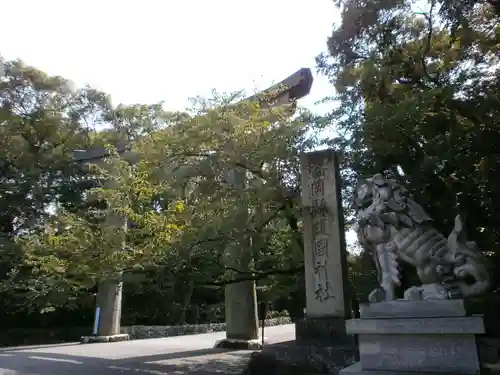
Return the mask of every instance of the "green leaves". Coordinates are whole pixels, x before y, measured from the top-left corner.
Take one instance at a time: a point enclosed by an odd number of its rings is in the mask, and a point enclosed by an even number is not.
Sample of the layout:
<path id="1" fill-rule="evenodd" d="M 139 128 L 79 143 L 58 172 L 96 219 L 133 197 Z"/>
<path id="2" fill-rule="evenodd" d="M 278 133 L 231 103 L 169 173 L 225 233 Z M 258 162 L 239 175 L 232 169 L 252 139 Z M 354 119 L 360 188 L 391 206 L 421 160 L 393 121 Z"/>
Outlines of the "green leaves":
<path id="1" fill-rule="evenodd" d="M 167 113 L 158 105 L 111 106 L 106 95 L 87 89 L 80 96 L 68 86 L 63 89 L 52 88 L 53 102 L 40 102 L 41 114 L 33 128 L 28 114 L 7 113 L 13 139 L 23 134 L 17 119 L 29 130 L 32 144 L 17 152 L 25 159 L 20 177 L 30 174 L 24 198 L 36 191 L 50 192 L 49 184 L 40 189 L 36 183 L 54 172 L 55 192 L 40 200 L 37 217 L 20 232 L 11 234 L 18 249 L 18 260 L 10 265 L 10 274 L 2 285 L 31 300 L 32 304 L 44 306 L 60 304 L 91 288 L 99 281 L 121 270 L 130 271 L 161 267 L 164 279 L 189 280 L 189 285 L 224 285 L 235 271 L 249 278 L 255 273 L 263 278 L 274 269 L 292 269 L 302 263 L 301 237 L 297 225 L 299 212 L 295 209 L 298 199 L 299 154 L 312 145 L 306 136 L 311 115 L 301 112 L 294 116 L 295 104 L 275 109 L 266 106 L 265 95 L 257 101 L 238 101 L 237 95 L 195 101 L 189 113 Z M 106 159 L 93 158 L 85 165 L 73 163 L 72 149 L 96 149 L 101 147 L 107 150 Z M 35 97 L 49 89 L 48 82 L 67 83 L 61 79 L 53 81 L 39 72 L 41 78 L 32 77 L 29 89 Z M 255 261 L 239 268 L 228 262 L 227 254 L 230 247 L 241 248 L 242 256 Z M 42 133 L 65 142 L 42 154 L 37 136 Z M 87 132 L 90 117 L 108 128 L 99 132 Z M 76 102 L 66 108 L 61 92 Z M 71 130 L 65 130 L 68 120 L 72 125 Z M 47 205 L 51 206 L 50 214 L 44 213 Z M 17 220 L 18 213 L 13 213 L 10 220 Z M 31 163 L 34 158 L 44 163 Z M 23 71 L 17 75 L 24 77 L 27 73 Z"/>
<path id="2" fill-rule="evenodd" d="M 342 22 L 333 31 L 328 43 L 330 55 L 318 58 L 319 67 L 331 77 L 337 91 L 338 108 L 332 112 L 331 117 L 338 132 L 347 136 L 336 144 L 343 149 L 346 181 L 354 183 L 357 177 L 382 171 L 409 185 L 419 202 L 424 205 L 440 230 L 447 234 L 453 226 L 452 218 L 458 213 L 467 216 L 468 229 L 486 253 L 500 242 L 500 233 L 497 229 L 499 220 L 496 195 L 500 192 L 500 187 L 494 174 L 500 171 L 500 160 L 494 147 L 500 140 L 499 125 L 499 70 L 497 49 L 500 41 L 498 30 L 498 12 L 485 2 L 478 2 L 473 8 L 466 5 L 458 9 L 456 3 L 431 1 L 414 3 L 410 1 L 367 2 L 351 0 L 343 4 Z M 477 168 L 483 165 L 482 160 L 488 160 L 487 168 Z M 345 191 L 349 192 L 349 182 Z"/>
<path id="3" fill-rule="evenodd" d="M 30 289 L 30 297 L 44 300 L 56 290 L 71 295 L 75 290 L 91 288 L 99 281 L 121 270 L 134 269 L 137 265 L 154 264 L 165 257 L 170 245 L 182 231 L 183 220 L 175 215 L 182 212 L 182 202 L 174 201 L 161 210 L 156 210 L 150 205 L 154 197 L 167 187 L 163 184 L 152 185 L 148 178 L 148 171 L 141 162 L 133 168 L 117 154 L 116 150 L 110 149 L 110 157 L 106 159 L 102 166 L 96 166 L 92 168 L 101 178 L 104 187 L 90 189 L 87 194 L 89 200 L 105 201 L 107 205 L 102 208 L 91 207 L 84 213 L 75 214 L 63 209 L 58 210 L 54 216 L 45 223 L 45 230 L 20 236 L 16 239 L 23 251 L 23 261 L 11 275 L 16 276 L 27 267 L 30 275 L 16 281 L 20 287 L 35 278 L 43 288 Z M 127 232 L 126 222 L 134 224 Z"/>

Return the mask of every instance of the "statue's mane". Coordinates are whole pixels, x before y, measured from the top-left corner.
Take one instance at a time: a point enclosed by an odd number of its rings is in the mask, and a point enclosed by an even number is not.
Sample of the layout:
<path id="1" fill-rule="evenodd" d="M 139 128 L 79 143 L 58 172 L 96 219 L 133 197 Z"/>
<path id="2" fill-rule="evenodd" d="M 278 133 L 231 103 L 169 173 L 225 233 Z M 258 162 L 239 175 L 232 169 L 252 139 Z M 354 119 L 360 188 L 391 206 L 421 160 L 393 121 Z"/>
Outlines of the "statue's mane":
<path id="1" fill-rule="evenodd" d="M 378 190 L 388 189 L 389 193 L 387 197 L 378 203 L 377 206 L 372 206 L 371 220 L 372 224 L 379 226 L 386 224 L 391 224 L 397 226 L 413 227 L 416 225 L 423 225 L 432 222 L 432 219 L 418 203 L 414 199 L 411 193 L 401 184 L 395 180 L 385 178 L 382 174 L 377 174 L 370 178 L 360 180 L 355 190 L 355 200 L 357 196 L 358 189 L 365 185 L 370 189 L 371 204 L 374 205 L 374 193 Z M 356 201 L 358 210 L 364 210 Z"/>

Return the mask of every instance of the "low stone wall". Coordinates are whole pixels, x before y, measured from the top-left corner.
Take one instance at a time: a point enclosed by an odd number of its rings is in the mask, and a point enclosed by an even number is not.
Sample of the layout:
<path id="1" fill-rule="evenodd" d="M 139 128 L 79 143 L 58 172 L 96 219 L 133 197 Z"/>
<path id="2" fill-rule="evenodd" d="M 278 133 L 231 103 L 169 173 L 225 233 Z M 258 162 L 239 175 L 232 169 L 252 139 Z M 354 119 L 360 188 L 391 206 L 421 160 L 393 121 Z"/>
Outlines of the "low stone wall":
<path id="1" fill-rule="evenodd" d="M 226 323 L 213 323 L 211 324 L 188 325 L 174 326 L 145 326 L 141 325 L 125 326 L 121 328 L 121 333 L 129 334 L 131 339 L 137 339 L 158 338 L 175 336 L 226 331 Z M 276 318 L 265 320 L 265 326 L 275 326 L 293 323 L 289 317 L 279 317 Z"/>

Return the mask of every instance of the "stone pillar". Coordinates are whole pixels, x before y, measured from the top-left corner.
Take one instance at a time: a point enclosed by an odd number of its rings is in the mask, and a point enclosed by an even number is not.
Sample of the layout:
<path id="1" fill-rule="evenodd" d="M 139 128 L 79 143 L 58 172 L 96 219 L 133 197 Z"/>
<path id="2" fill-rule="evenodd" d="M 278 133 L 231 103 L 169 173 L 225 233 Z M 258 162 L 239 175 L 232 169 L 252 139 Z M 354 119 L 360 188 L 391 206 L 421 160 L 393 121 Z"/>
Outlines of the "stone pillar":
<path id="1" fill-rule="evenodd" d="M 221 348 L 246 349 L 258 349 L 262 346 L 259 337 L 256 289 L 255 281 L 251 280 L 226 285 L 225 290 L 226 338 L 217 342 L 214 347 Z M 246 270 L 250 268 L 252 261 L 251 245 L 243 236 L 229 246 L 227 260 L 228 265 L 237 269 Z M 242 191 L 241 198 L 240 217 L 237 218 L 235 225 L 240 226 L 239 230 L 244 233 L 248 215 L 248 203 L 243 192 L 246 186 L 246 170 L 235 168 L 228 173 L 228 180 L 235 185 L 236 189 Z M 233 276 L 234 280 L 238 280 L 238 275 L 236 272 Z"/>
<path id="2" fill-rule="evenodd" d="M 81 343 L 103 342 L 112 342 L 128 340 L 130 335 L 121 333 L 121 319 L 122 297 L 122 272 L 119 272 L 114 275 L 109 275 L 106 279 L 99 282 L 96 301 L 96 314 L 94 328 L 98 331 L 94 331 L 92 336 L 82 336 Z M 103 167 L 102 158 L 107 155 L 105 150 L 89 150 L 76 153 L 78 154 L 77 160 L 87 163 L 95 163 Z M 104 226 L 111 228 L 123 228 L 121 242 L 123 248 L 127 226 L 125 218 L 115 214 L 108 210 Z M 107 188 L 113 188 L 113 182 L 109 180 Z M 87 158 L 94 161 L 88 161 Z M 113 235 L 116 233 L 112 230 Z"/>
<path id="3" fill-rule="evenodd" d="M 345 319 L 350 316 L 350 307 L 349 284 L 347 276 L 347 254 L 345 240 L 345 232 L 341 196 L 341 183 L 337 155 L 333 150 L 324 150 L 304 154 L 301 160 L 301 176 L 303 215 L 305 277 L 306 291 L 306 318 L 296 323 L 296 335 L 298 343 L 311 344 L 319 344 L 329 346 L 348 339 L 345 329 Z"/>
<path id="4" fill-rule="evenodd" d="M 114 275 L 109 275 L 107 279 L 101 281 L 98 285 L 98 289 L 96 301 L 96 309 L 99 309 L 97 332 L 94 337 L 85 341 L 95 341 L 99 342 L 106 341 L 120 341 L 128 339 L 128 335 L 121 335 L 121 323 L 122 295 L 123 285 L 122 280 L 123 272 L 119 272 Z M 116 215 L 109 211 L 104 224 L 110 228 L 122 228 L 122 247 L 124 247 L 126 229 L 126 221 L 123 217 Z"/>
<path id="5" fill-rule="evenodd" d="M 226 325 L 226 339 L 216 342 L 216 347 L 239 348 L 261 348 L 261 341 L 257 339 L 259 334 L 256 292 L 255 281 L 245 281 L 225 286 Z M 272 94 L 259 104 L 264 108 L 272 108 L 288 104 L 309 94 L 313 80 L 311 69 L 303 68 L 276 85 L 262 92 Z M 229 262 L 238 269 L 248 269 L 252 261 L 252 257 L 248 255 L 251 243 L 240 241 L 231 250 Z M 229 180 L 233 182 L 237 189 L 245 189 L 246 183 L 246 171 L 236 168 L 229 172 Z M 243 201 L 241 211 L 242 215 L 235 224 L 243 225 L 240 230 L 244 231 L 248 215 L 247 202 Z M 244 101 L 254 101 L 258 95 L 245 98 Z M 279 88 L 278 92 L 273 93 L 273 89 Z"/>
<path id="6" fill-rule="evenodd" d="M 98 326 L 98 330 L 96 336 L 114 336 L 120 334 L 121 306 L 122 302 L 122 291 L 121 272 L 114 278 L 111 277 L 106 280 L 99 283 L 96 302 L 96 307 L 100 310 Z"/>

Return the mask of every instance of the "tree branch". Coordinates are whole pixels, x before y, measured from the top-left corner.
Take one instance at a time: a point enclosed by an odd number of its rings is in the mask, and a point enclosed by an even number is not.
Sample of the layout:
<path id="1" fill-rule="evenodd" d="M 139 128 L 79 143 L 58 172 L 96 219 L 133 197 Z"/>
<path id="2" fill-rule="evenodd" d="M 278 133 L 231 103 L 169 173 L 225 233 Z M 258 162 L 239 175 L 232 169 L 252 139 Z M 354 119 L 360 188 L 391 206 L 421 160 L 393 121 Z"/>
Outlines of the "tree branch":
<path id="1" fill-rule="evenodd" d="M 430 8 L 429 10 L 429 14 L 423 14 L 427 21 L 427 33 L 425 41 L 425 45 L 421 55 L 420 62 L 421 62 L 423 75 L 433 83 L 439 87 L 439 77 L 431 77 L 428 72 L 427 65 L 425 60 L 430 51 L 432 45 L 433 27 L 434 24 L 433 19 L 433 13 L 436 2 L 435 0 L 431 0 Z"/>
<path id="2" fill-rule="evenodd" d="M 245 276 L 230 280 L 225 280 L 217 282 L 195 282 L 195 285 L 199 286 L 218 287 L 234 284 L 247 281 L 256 281 L 264 279 L 270 276 L 277 275 L 289 275 L 296 274 L 304 272 L 304 266 L 303 265 L 288 269 L 279 269 L 275 270 L 261 271 L 257 274 L 253 275 Z"/>
<path id="3" fill-rule="evenodd" d="M 227 163 L 230 164 L 236 167 L 242 168 L 263 179 L 266 180 L 267 177 L 266 177 L 263 172 L 261 167 L 260 169 L 255 169 L 250 167 L 244 163 L 240 161 L 231 161 Z M 182 156 L 187 157 L 194 157 L 207 158 L 212 157 L 215 155 L 213 154 L 205 153 L 183 152 L 179 152 L 181 153 L 176 153 L 171 156 L 174 157 Z"/>

